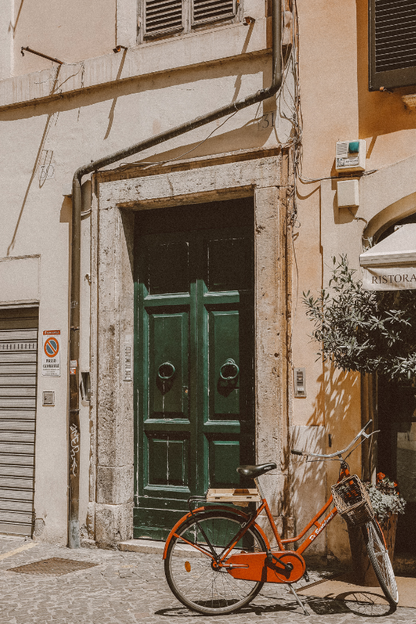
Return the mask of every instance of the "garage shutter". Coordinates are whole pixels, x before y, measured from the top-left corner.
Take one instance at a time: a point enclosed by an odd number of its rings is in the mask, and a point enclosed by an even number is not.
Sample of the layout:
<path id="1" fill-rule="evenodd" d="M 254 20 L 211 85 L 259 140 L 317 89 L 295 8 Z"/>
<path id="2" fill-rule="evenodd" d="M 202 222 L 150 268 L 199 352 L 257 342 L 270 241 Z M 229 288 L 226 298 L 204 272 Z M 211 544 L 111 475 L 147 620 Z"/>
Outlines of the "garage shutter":
<path id="1" fill-rule="evenodd" d="M 0 532 L 29 536 L 32 534 L 33 516 L 36 404 L 37 337 L 38 331 L 38 316 L 37 309 L 25 309 L 0 311 Z"/>
<path id="2" fill-rule="evenodd" d="M 416 85 L 416 0 L 369 0 L 369 54 L 370 58 L 369 85 L 369 90 L 377 90 L 382 87 L 391 88 L 412 85 Z"/>

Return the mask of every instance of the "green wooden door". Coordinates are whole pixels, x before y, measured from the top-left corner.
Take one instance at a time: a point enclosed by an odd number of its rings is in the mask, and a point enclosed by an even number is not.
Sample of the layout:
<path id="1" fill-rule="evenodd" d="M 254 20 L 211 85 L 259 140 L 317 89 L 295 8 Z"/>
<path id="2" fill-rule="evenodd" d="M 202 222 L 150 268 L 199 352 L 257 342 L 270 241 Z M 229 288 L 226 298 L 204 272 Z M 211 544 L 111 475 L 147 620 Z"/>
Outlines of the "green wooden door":
<path id="1" fill-rule="evenodd" d="M 136 395 L 137 399 L 136 464 L 136 489 L 134 519 L 134 536 L 163 539 L 176 521 L 187 509 L 187 499 L 192 495 L 203 495 L 209 487 L 228 487 L 240 484 L 236 468 L 239 464 L 254 461 L 253 372 L 253 243 L 252 209 L 249 201 L 239 202 L 223 202 L 212 205 L 160 211 L 139 215 L 136 233 Z"/>

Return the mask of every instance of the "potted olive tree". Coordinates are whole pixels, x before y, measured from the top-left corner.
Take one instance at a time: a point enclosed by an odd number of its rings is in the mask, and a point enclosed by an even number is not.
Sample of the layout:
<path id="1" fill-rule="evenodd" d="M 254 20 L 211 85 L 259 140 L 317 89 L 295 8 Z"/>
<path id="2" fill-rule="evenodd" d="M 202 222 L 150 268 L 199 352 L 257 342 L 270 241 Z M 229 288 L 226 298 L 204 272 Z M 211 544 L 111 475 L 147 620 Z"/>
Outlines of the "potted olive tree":
<path id="1" fill-rule="evenodd" d="M 416 290 L 375 292 L 364 290 L 361 281 L 355 278 L 356 271 L 350 268 L 346 255 L 339 258 L 333 258 L 333 269 L 328 289 L 323 290 L 317 297 L 313 297 L 310 292 L 304 293 L 303 299 L 306 306 L 306 313 L 315 325 L 312 335 L 320 344 L 320 353 L 326 361 L 331 361 L 335 367 L 345 371 L 356 371 L 364 373 L 376 373 L 398 381 L 416 377 Z"/>
<path id="2" fill-rule="evenodd" d="M 387 291 L 383 292 L 367 291 L 362 287 L 362 282 L 355 277 L 356 270 L 350 269 L 346 255 L 333 259 L 332 273 L 328 287 L 315 298 L 309 291 L 303 295 L 307 315 L 315 325 L 311 336 L 320 344 L 319 355 L 339 369 L 364 373 L 372 373 L 391 380 L 401 381 L 414 379 L 416 375 L 416 291 Z M 405 502 L 399 495 L 396 484 L 388 479 L 385 475 L 379 473 L 376 483 L 367 485 L 374 512 L 385 533 L 391 557 L 393 553 L 397 514 L 404 513 Z M 364 545 L 357 547 L 357 532 L 349 530 L 350 540 L 355 542 L 351 552 L 365 551 Z M 370 574 L 366 574 L 365 579 L 367 584 L 374 584 Z M 364 570 L 360 570 L 362 580 Z"/>

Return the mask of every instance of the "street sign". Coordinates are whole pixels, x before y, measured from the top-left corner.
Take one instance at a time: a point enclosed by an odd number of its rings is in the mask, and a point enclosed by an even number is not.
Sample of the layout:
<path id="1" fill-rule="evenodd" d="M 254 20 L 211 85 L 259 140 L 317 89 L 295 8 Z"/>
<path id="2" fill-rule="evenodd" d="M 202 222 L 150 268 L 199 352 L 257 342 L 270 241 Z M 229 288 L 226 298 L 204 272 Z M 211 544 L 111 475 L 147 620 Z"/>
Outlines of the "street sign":
<path id="1" fill-rule="evenodd" d="M 44 330 L 43 335 L 42 362 L 42 376 L 60 376 L 60 330 Z"/>

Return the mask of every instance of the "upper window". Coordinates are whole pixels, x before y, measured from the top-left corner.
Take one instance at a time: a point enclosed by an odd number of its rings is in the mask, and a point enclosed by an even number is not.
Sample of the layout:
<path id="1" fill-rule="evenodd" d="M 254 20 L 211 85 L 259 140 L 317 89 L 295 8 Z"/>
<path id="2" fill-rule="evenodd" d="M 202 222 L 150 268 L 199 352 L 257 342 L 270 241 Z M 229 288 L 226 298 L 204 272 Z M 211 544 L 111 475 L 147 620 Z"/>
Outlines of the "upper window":
<path id="1" fill-rule="evenodd" d="M 141 41 L 177 33 L 185 33 L 202 26 L 213 23 L 236 20 L 239 0 L 141 0 L 140 7 L 140 26 L 139 33 Z"/>
<path id="2" fill-rule="evenodd" d="M 416 0 L 369 0 L 369 90 L 377 90 L 383 87 L 389 88 L 416 85 Z"/>

